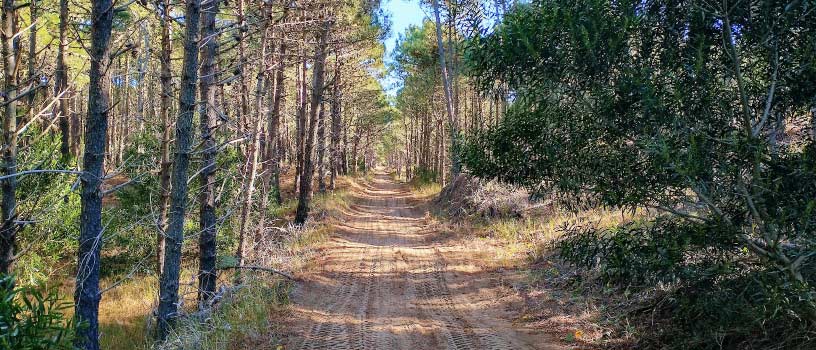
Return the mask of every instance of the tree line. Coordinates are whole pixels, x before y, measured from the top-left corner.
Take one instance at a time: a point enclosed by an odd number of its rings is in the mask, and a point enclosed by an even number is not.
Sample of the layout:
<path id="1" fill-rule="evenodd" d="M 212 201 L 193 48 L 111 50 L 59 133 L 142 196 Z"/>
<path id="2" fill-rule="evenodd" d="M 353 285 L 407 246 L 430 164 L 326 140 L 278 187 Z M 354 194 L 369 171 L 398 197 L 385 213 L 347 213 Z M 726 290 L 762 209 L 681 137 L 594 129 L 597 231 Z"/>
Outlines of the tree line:
<path id="1" fill-rule="evenodd" d="M 462 171 L 459 157 L 461 144 L 467 136 L 497 124 L 505 112 L 508 104 L 508 92 L 498 81 L 496 88 L 489 91 L 480 90 L 471 75 L 465 50 L 469 42 L 497 24 L 508 9 L 509 3 L 504 1 L 483 1 L 463 0 L 441 2 L 437 1 L 419 2 L 432 13 L 432 18 L 426 18 L 420 25 L 408 27 L 404 33 L 399 33 L 390 68 L 399 81 L 399 87 L 393 103 L 399 112 L 399 120 L 391 126 L 383 144 L 386 161 L 397 171 L 399 176 L 447 183 Z"/>
<path id="2" fill-rule="evenodd" d="M 590 223 L 561 228 L 562 237 L 553 244 L 563 260 L 585 271 L 597 271 L 605 282 L 645 296 L 638 308 L 669 322 L 670 326 L 645 329 L 641 346 L 660 348 L 806 348 L 813 347 L 814 301 L 813 236 L 816 202 L 816 84 L 816 5 L 811 1 L 619 1 L 597 0 L 584 1 L 480 2 L 463 0 L 425 3 L 436 18 L 401 34 L 392 66 L 402 81 L 395 102 L 401 118 L 386 138 L 387 160 L 410 177 L 450 182 L 459 161 L 467 175 L 526 187 L 534 198 L 551 200 L 561 208 L 572 212 L 601 207 L 637 214 L 633 220 L 612 228 Z"/>
<path id="3" fill-rule="evenodd" d="M 159 275 L 157 339 L 164 340 L 183 311 L 179 310 L 180 275 L 190 257 L 197 257 L 198 304 L 205 309 L 215 295 L 218 270 L 252 264 L 256 241 L 268 239 L 269 209 L 291 199 L 297 200 L 296 225 L 309 221 L 312 195 L 335 189 L 337 177 L 373 165 L 375 140 L 393 116 L 377 77 L 383 73 L 381 38 L 387 33 L 388 21 L 375 1 L 224 1 L 218 0 L 92 1 L 42 0 L 23 3 L 7 0 L 2 5 L 3 109 L 2 237 L 0 241 L 0 274 L 14 274 L 33 283 L 55 277 L 47 267 L 75 254 L 76 285 L 74 298 L 77 323 L 75 345 L 84 349 L 99 349 L 98 305 L 104 294 L 99 280 L 112 274 L 121 257 L 129 271 Z M 293 188 L 282 189 L 284 174 L 294 174 Z M 224 266 L 218 256 L 230 256 L 235 263 Z"/>
<path id="4" fill-rule="evenodd" d="M 624 286 L 635 293 L 657 288 L 642 301 L 644 311 L 670 321 L 669 326 L 646 329 L 641 344 L 657 348 L 801 348 L 813 347 L 814 301 L 813 244 L 816 201 L 816 45 L 816 21 L 813 1 L 579 1 L 544 0 L 514 5 L 495 29 L 468 42 L 466 50 L 471 75 L 482 92 L 507 87 L 513 98 L 499 124 L 468 138 L 461 155 L 471 174 L 525 186 L 536 196 L 553 198 L 567 208 L 609 207 L 640 214 L 637 219 L 613 228 L 590 224 L 562 228 L 563 237 L 556 245 L 563 259 L 580 268 L 598 270 L 605 282 Z"/>

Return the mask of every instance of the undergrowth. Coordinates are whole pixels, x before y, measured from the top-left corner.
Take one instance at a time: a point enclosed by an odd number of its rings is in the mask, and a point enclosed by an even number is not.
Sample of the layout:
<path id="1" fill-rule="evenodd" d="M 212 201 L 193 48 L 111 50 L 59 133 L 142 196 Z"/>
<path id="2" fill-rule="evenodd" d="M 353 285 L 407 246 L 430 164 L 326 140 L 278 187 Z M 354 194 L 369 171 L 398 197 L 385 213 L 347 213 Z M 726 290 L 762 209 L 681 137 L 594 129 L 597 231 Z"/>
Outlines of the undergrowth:
<path id="1" fill-rule="evenodd" d="M 55 289 L 41 286 L 15 286 L 15 279 L 10 276 L 5 276 L 0 279 L 0 348 L 4 349 L 27 350 L 52 349 L 63 349 L 68 350 L 73 348 L 72 343 L 75 326 L 70 317 L 65 316 L 64 312 L 71 307 L 71 304 L 60 299 Z"/>
<path id="2" fill-rule="evenodd" d="M 100 302 L 100 347 L 111 350 L 152 349 L 278 349 L 277 317 L 285 314 L 288 301 L 289 285 L 274 276 L 262 271 L 244 273 L 244 283 L 233 291 L 226 293 L 215 309 L 204 318 L 196 317 L 182 318 L 167 343 L 160 346 L 154 343 L 152 331 L 155 325 L 151 317 L 157 301 L 158 283 L 156 275 L 146 267 L 131 274 L 114 274 L 103 278 L 100 285 L 103 289 L 121 281 L 116 287 L 106 291 Z M 341 176 L 336 191 L 323 194 L 316 193 L 313 199 L 312 219 L 301 228 L 288 225 L 288 219 L 293 218 L 297 200 L 288 200 L 280 205 L 272 204 L 267 208 L 269 235 L 265 236 L 264 243 L 256 246 L 251 259 L 255 264 L 291 272 L 307 270 L 316 253 L 316 247 L 328 238 L 330 231 L 330 221 L 340 217 L 350 204 L 351 198 L 346 188 L 351 180 Z M 191 315 L 197 314 L 195 284 L 195 266 L 191 265 L 182 269 L 181 284 L 182 310 Z M 60 301 L 70 306 L 61 311 L 70 319 L 73 312 L 70 301 L 73 289 L 72 279 L 66 278 L 67 283 L 60 288 Z M 220 285 L 230 286 L 235 271 L 222 270 L 219 277 Z M 219 244 L 231 250 L 234 243 L 230 233 L 220 236 Z M 235 259 L 219 247 L 219 259 Z"/>
<path id="3" fill-rule="evenodd" d="M 198 318 L 188 318 L 179 323 L 166 342 L 156 349 L 163 350 L 199 349 L 204 350 L 243 349 L 254 349 L 258 350 L 277 349 L 280 344 L 279 332 L 276 327 L 278 317 L 284 314 L 289 301 L 289 284 L 277 279 L 269 279 L 250 274 L 241 285 L 228 293 L 213 312 Z"/>
<path id="4" fill-rule="evenodd" d="M 648 222 L 634 222 L 606 228 L 590 226 L 569 228 L 566 235 L 554 246 L 564 260 L 583 271 L 575 276 L 586 280 L 580 284 L 589 288 L 601 284 L 613 287 L 617 292 L 631 295 L 620 312 L 639 326 L 637 344 L 643 348 L 680 349 L 810 349 L 816 347 L 816 328 L 813 321 L 816 314 L 816 296 L 809 286 L 816 282 L 813 266 L 805 266 L 805 282 L 792 281 L 782 270 L 767 268 L 751 257 L 738 241 L 724 239 L 728 234 L 702 223 L 690 231 L 688 224 L 680 225 L 671 219 L 662 217 Z"/>
<path id="5" fill-rule="evenodd" d="M 425 198 L 431 197 L 436 195 L 441 191 L 442 187 L 438 180 L 438 174 L 435 172 L 427 169 L 419 168 L 415 172 L 411 178 L 407 182 L 417 196 Z"/>
<path id="6" fill-rule="evenodd" d="M 184 320 L 177 326 L 173 335 L 159 349 L 163 350 L 178 349 L 196 349 L 211 350 L 232 349 L 281 350 L 279 321 L 288 311 L 290 283 L 263 272 L 245 274 L 244 283 L 230 290 L 213 311 L 204 317 L 192 317 Z M 346 186 L 353 180 L 342 177 L 338 179 L 338 190 L 316 193 L 312 201 L 312 213 L 309 221 L 302 228 L 287 224 L 285 219 L 272 224 L 284 227 L 271 228 L 278 236 L 267 236 L 266 241 L 256 246 L 253 259 L 256 264 L 288 271 L 300 271 L 308 269 L 316 253 L 316 247 L 328 238 L 332 220 L 338 219 L 349 207 L 351 198 Z M 291 218 L 297 204 L 293 199 L 267 210 L 272 218 Z"/>
<path id="7" fill-rule="evenodd" d="M 556 331 L 565 342 L 593 348 L 696 349 L 813 349 L 816 345 L 816 298 L 808 284 L 816 283 L 816 266 L 805 266 L 806 284 L 790 280 L 783 270 L 764 268 L 747 254 L 739 242 L 725 239 L 715 227 L 698 227 L 694 230 L 675 225 L 645 210 L 637 210 L 633 213 L 599 208 L 576 211 L 555 209 L 522 217 L 504 216 L 465 215 L 456 219 L 461 231 L 499 242 L 492 258 L 504 266 L 515 266 L 528 272 L 527 289 L 541 293 L 541 300 L 534 300 L 523 320 L 531 325 Z"/>

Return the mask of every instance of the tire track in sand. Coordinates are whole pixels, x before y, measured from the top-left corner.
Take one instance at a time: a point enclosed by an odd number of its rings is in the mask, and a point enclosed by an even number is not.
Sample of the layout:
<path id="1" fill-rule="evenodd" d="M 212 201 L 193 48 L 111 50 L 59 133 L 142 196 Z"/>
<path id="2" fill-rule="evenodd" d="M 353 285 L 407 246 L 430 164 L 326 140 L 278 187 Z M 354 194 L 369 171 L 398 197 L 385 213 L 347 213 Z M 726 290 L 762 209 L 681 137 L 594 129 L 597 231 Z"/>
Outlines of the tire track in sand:
<path id="1" fill-rule="evenodd" d="M 355 201 L 342 221 L 337 223 L 333 239 L 324 250 L 325 266 L 315 282 L 306 281 L 307 287 L 293 302 L 295 319 L 303 316 L 299 350 L 396 350 L 401 349 L 502 350 L 563 349 L 547 340 L 535 339 L 515 331 L 510 323 L 495 317 L 488 310 L 474 310 L 468 299 L 479 292 L 472 281 L 455 277 L 437 243 L 432 242 L 440 233 L 430 230 L 423 211 L 412 204 L 416 202 L 407 187 L 396 184 L 385 175 L 379 175 L 355 194 Z M 455 288 L 451 288 L 449 277 L 455 280 Z M 481 278 L 476 274 L 467 278 Z"/>

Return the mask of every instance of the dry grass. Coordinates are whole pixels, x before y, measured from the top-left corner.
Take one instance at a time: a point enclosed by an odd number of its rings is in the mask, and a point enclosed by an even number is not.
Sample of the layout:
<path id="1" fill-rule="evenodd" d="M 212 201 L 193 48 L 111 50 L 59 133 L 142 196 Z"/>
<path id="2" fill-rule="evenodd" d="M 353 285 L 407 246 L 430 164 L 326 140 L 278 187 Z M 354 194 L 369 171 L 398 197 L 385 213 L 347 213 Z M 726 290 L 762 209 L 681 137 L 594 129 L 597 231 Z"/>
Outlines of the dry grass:
<path id="1" fill-rule="evenodd" d="M 180 323 L 176 332 L 161 349 L 278 349 L 277 336 L 280 332 L 275 319 L 286 313 L 288 286 L 272 276 L 259 274 L 248 274 L 245 285 L 224 299 L 216 311 L 203 323 L 196 320 L 185 320 Z M 330 222 L 338 218 L 341 212 L 348 208 L 350 197 L 347 189 L 355 183 L 353 179 L 339 177 L 336 192 L 316 195 L 313 199 L 312 218 L 304 228 L 289 227 L 285 219 L 293 218 L 297 200 L 288 200 L 282 205 L 271 208 L 267 215 L 273 218 L 282 218 L 269 224 L 285 228 L 286 233 L 273 244 L 256 246 L 255 259 L 257 264 L 295 272 L 309 269 L 317 253 L 316 247 L 326 240 L 330 232 Z M 148 334 L 153 326 L 149 316 L 157 304 L 158 282 L 156 275 L 140 275 L 133 277 L 104 294 L 100 304 L 100 344 L 102 348 L 112 350 L 153 349 L 152 334 Z M 194 266 L 182 271 L 182 288 L 180 292 L 185 298 L 183 305 L 189 312 L 195 310 Z M 73 285 L 65 285 L 62 293 L 69 298 L 72 294 Z M 226 273 L 221 276 L 225 285 L 229 285 L 232 273 Z M 102 281 L 102 288 L 117 282 L 113 280 Z"/>
<path id="2" fill-rule="evenodd" d="M 563 228 L 575 225 L 586 225 L 590 224 L 597 227 L 611 227 L 631 220 L 641 214 L 622 213 L 616 210 L 603 209 L 597 208 L 576 213 L 564 211 L 550 212 L 546 214 L 522 217 L 474 218 L 470 220 L 458 222 L 461 230 L 475 236 L 495 240 L 502 245 L 517 249 L 516 245 L 520 244 L 528 248 L 528 253 L 536 252 L 546 248 L 553 241 L 561 237 Z"/>
<path id="3" fill-rule="evenodd" d="M 285 315 L 288 302 L 288 293 L 289 285 L 277 279 L 272 279 L 250 274 L 241 286 L 230 291 L 216 309 L 203 320 L 197 319 L 185 319 L 177 325 L 167 342 L 156 348 L 160 350 L 181 349 L 222 350 L 233 349 L 245 349 L 266 350 L 279 349 L 281 330 L 277 328 L 276 320 Z"/>
<path id="4" fill-rule="evenodd" d="M 614 209 L 597 208 L 574 212 L 561 209 L 549 203 L 540 204 L 528 203 L 525 196 L 517 195 L 518 189 L 502 188 L 496 183 L 478 184 L 463 181 L 457 185 L 443 189 L 441 196 L 433 201 L 434 223 L 457 236 L 469 247 L 473 257 L 480 259 L 483 267 L 502 271 L 504 276 L 524 276 L 513 283 L 513 288 L 524 300 L 524 308 L 517 310 L 515 322 L 527 327 L 544 330 L 562 340 L 564 344 L 582 349 L 601 349 L 610 346 L 625 347 L 634 337 L 626 320 L 609 308 L 609 296 L 589 291 L 582 286 L 575 269 L 560 262 L 551 245 L 562 236 L 565 228 L 577 226 L 612 227 L 648 215 L 646 211 L 624 212 Z M 463 215 L 452 215 L 448 207 L 461 205 Z M 511 210 L 500 210 L 504 207 L 512 207 Z"/>
<path id="5" fill-rule="evenodd" d="M 351 203 L 351 195 L 346 189 L 334 192 L 327 192 L 323 194 L 319 194 L 314 197 L 313 202 L 314 207 L 319 209 L 318 210 L 319 217 L 315 219 L 326 219 L 327 217 L 331 219 L 336 219 L 340 217 L 344 211 L 347 211 Z"/>
<path id="6" fill-rule="evenodd" d="M 156 276 L 139 276 L 113 289 L 104 295 L 100 303 L 100 348 L 113 350 L 138 349 L 144 349 L 149 348 L 149 341 L 147 316 L 156 304 L 158 293 L 158 282 Z"/>
<path id="7" fill-rule="evenodd" d="M 551 243 L 561 237 L 563 227 L 571 225 L 584 225 L 611 226 L 633 219 L 632 215 L 613 210 L 595 209 L 578 213 L 560 212 L 521 218 L 499 218 L 495 219 L 473 218 L 452 222 L 436 216 L 437 223 L 460 237 L 469 248 L 473 257 L 481 260 L 480 266 L 502 272 L 509 280 L 518 275 L 522 276 L 512 282 L 512 289 L 524 299 L 523 307 L 516 310 L 515 322 L 525 327 L 542 330 L 561 340 L 564 344 L 577 349 L 603 349 L 607 345 L 626 343 L 632 339 L 632 335 L 625 333 L 627 319 L 616 319 L 610 313 L 602 296 L 581 292 L 580 288 L 568 281 L 575 275 L 573 268 L 560 263 L 551 248 Z M 624 323 L 611 325 L 612 320 Z"/>
<path id="8" fill-rule="evenodd" d="M 436 196 L 441 191 L 442 187 L 439 183 L 427 183 L 418 185 L 413 188 L 413 192 L 419 197 L 424 199 L 429 198 Z"/>
<path id="9" fill-rule="evenodd" d="M 392 173 L 391 176 L 395 182 L 403 183 L 409 185 L 412 191 L 415 196 L 421 199 L 430 199 L 436 196 L 442 191 L 443 187 L 440 183 L 429 181 L 425 181 L 422 179 L 415 177 L 411 179 L 398 178 L 395 173 Z"/>
<path id="10" fill-rule="evenodd" d="M 148 334 L 153 326 L 148 316 L 154 309 L 157 303 L 158 295 L 158 281 L 156 275 L 138 275 L 130 278 L 104 294 L 100 302 L 99 311 L 100 333 L 100 348 L 113 350 L 140 349 L 149 349 L 152 342 L 152 334 Z M 193 310 L 196 304 L 194 269 L 186 268 L 182 272 L 180 293 L 183 297 L 182 306 L 185 310 Z M 103 279 L 100 284 L 102 289 L 108 288 L 119 280 Z M 65 285 L 62 295 L 69 299 L 74 286 Z M 222 276 L 222 280 L 230 277 Z"/>

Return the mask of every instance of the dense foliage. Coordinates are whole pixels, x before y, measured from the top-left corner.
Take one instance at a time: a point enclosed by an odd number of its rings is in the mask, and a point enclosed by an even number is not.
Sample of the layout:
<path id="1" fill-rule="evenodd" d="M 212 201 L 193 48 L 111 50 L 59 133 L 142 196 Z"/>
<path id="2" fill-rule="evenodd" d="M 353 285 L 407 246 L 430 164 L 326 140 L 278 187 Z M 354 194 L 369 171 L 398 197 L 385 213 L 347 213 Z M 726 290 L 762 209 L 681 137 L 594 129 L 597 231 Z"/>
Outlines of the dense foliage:
<path id="1" fill-rule="evenodd" d="M 74 295 L 73 316 L 85 326 L 75 328 L 76 348 L 95 349 L 118 345 L 117 328 L 150 332 L 153 325 L 163 326 L 193 310 L 153 312 L 155 301 L 177 308 L 189 294 L 197 295 L 200 309 L 210 308 L 218 284 L 231 284 L 227 279 L 217 279 L 218 270 L 259 263 L 267 252 L 255 248 L 271 240 L 270 227 L 285 226 L 293 200 L 303 209 L 298 222 L 307 221 L 312 195 L 333 191 L 338 177 L 373 165 L 376 140 L 395 115 L 378 80 L 384 73 L 382 42 L 390 24 L 377 1 L 326 2 L 312 1 L 192 1 L 44 0 L 25 2 L 7 0 L 0 7 L 2 58 L 0 148 L 3 152 L 0 164 L 0 278 L 16 275 L 15 283 L 2 283 L 4 323 L 0 328 L 0 348 L 49 348 L 46 338 L 24 345 L 18 342 L 50 335 L 23 327 L 51 327 L 67 309 L 62 300 Z M 73 281 L 74 294 L 65 288 L 46 296 L 29 286 Z M 140 285 L 161 288 L 131 295 L 119 291 L 140 289 Z M 180 280 L 194 274 L 200 284 Z M 161 322 L 145 321 L 156 314 Z M 109 319 L 135 321 L 105 322 Z"/>
<path id="2" fill-rule="evenodd" d="M 577 206 L 594 205 L 650 210 L 645 219 L 612 230 L 592 227 L 567 227 L 559 245 L 565 259 L 582 267 L 599 267 L 608 280 L 639 286 L 666 283 L 675 294 L 654 305 L 675 319 L 674 327 L 653 329 L 663 336 L 658 339 L 678 347 L 749 348 L 768 346 L 803 347 L 815 345 L 816 296 L 813 252 L 816 222 L 816 115 L 816 5 L 811 1 L 588 1 L 544 0 L 513 7 L 493 33 L 470 41 L 467 62 L 485 91 L 506 83 L 513 98 L 506 116 L 497 127 L 470 139 L 462 157 L 473 174 L 526 186 L 539 195 L 554 191 L 564 201 Z"/>
<path id="3" fill-rule="evenodd" d="M 73 323 L 70 319 L 62 314 L 73 306 L 65 301 L 60 299 L 55 291 L 43 291 L 41 287 L 24 286 L 13 288 L 0 288 L 0 346 L 4 349 L 29 350 L 50 349 L 74 349 L 71 341 L 73 337 Z M 5 286 L 15 284 L 12 276 L 4 276 L 0 281 L 0 285 Z"/>
<path id="4" fill-rule="evenodd" d="M 445 12 L 445 21 L 438 24 L 426 19 L 418 26 L 408 26 L 404 33 L 399 33 L 393 53 L 390 68 L 394 76 L 399 79 L 399 87 L 393 103 L 400 113 L 401 118 L 391 125 L 386 155 L 388 165 L 395 169 L 400 176 L 404 172 L 406 178 L 415 179 L 418 184 L 433 180 L 444 184 L 451 181 L 449 174 L 458 162 L 454 159 L 449 159 L 458 142 L 454 142 L 454 135 L 466 134 L 493 124 L 499 117 L 499 105 L 504 104 L 501 94 L 483 96 L 475 89 L 472 78 L 463 74 L 463 41 L 475 34 L 474 23 L 483 20 L 479 1 L 447 2 L 440 10 Z M 453 117 L 449 119 L 446 111 L 445 82 L 442 78 L 439 48 L 439 38 L 435 35 L 437 26 L 442 27 L 440 32 L 451 92 L 451 110 Z"/>

